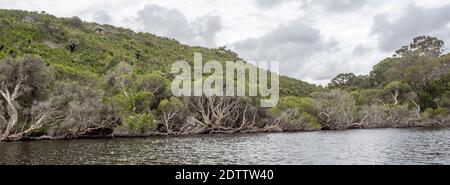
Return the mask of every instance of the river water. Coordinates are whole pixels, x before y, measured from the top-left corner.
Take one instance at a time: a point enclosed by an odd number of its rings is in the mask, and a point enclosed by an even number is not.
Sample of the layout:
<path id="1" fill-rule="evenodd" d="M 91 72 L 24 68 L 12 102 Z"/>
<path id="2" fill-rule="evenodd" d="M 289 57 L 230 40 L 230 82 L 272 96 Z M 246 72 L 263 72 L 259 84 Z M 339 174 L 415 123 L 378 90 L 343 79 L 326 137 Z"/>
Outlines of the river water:
<path id="1" fill-rule="evenodd" d="M 22 142 L 0 143 L 0 164 L 450 164 L 450 129 L 431 129 L 416 128 L 412 129 L 382 129 L 308 132 L 286 133 L 237 134 L 231 135 L 209 135 L 158 137 L 144 138 L 88 139 L 64 141 L 42 141 Z"/>

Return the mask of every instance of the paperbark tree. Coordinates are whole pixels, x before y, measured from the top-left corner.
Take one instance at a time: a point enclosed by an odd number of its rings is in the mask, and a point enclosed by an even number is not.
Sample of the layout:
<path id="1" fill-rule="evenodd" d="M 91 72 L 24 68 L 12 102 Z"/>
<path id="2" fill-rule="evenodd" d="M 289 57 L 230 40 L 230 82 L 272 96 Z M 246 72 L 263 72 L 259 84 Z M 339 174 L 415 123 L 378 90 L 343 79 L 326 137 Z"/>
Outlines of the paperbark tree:
<path id="1" fill-rule="evenodd" d="M 172 97 L 169 99 L 162 100 L 158 107 L 158 111 L 160 111 L 163 117 L 164 126 L 167 134 L 172 134 L 174 131 L 174 125 L 176 121 L 175 120 L 176 118 L 183 119 L 185 118 L 185 115 L 187 111 L 187 109 L 184 103 L 180 100 L 174 97 Z"/>
<path id="2" fill-rule="evenodd" d="M 43 72 L 44 66 L 40 60 L 26 55 L 23 59 L 17 59 L 17 60 L 9 58 L 0 63 L 0 93 L 1 97 L 5 103 L 4 104 L 6 110 L 5 113 L 0 113 L 0 122 L 6 124 L 5 128 L 1 134 L 1 139 L 4 140 L 16 132 L 20 114 L 19 113 L 18 108 L 25 104 L 30 104 L 39 98 L 39 96 L 45 84 Z M 42 121 L 46 116 L 48 114 L 43 114 L 35 123 L 31 123 L 30 127 L 25 131 L 29 132 L 41 127 Z M 20 97 L 28 97 L 19 101 Z"/>

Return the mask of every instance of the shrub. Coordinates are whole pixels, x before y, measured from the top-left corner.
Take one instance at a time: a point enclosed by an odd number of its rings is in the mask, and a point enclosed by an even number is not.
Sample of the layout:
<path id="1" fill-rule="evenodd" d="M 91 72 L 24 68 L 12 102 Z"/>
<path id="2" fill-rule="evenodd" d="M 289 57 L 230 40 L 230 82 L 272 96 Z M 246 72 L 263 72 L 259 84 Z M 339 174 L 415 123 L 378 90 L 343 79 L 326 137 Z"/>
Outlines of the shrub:
<path id="1" fill-rule="evenodd" d="M 317 114 L 320 122 L 324 128 L 329 129 L 345 129 L 349 127 L 356 119 L 357 112 L 357 108 L 356 103 L 354 99 L 350 94 L 345 91 L 341 90 L 332 90 L 329 92 L 318 92 L 313 94 L 315 101 Z"/>
<path id="2" fill-rule="evenodd" d="M 439 107 L 435 109 L 431 108 L 427 108 L 424 112 L 424 114 L 427 114 L 425 115 L 431 118 L 435 118 L 434 117 L 442 115 L 448 115 L 449 111 L 445 108 L 441 107 Z"/>
<path id="3" fill-rule="evenodd" d="M 140 91 L 134 95 L 135 109 L 136 112 L 146 112 L 150 111 L 150 106 L 154 103 L 155 97 L 151 92 Z"/>
<path id="4" fill-rule="evenodd" d="M 144 113 L 140 114 L 134 114 L 126 117 L 125 120 L 125 124 L 129 131 L 133 132 L 142 133 L 146 131 L 151 131 L 155 129 L 156 127 L 155 123 L 154 122 L 154 117 L 152 113 Z"/>
<path id="5" fill-rule="evenodd" d="M 310 114 L 306 112 L 302 112 L 304 113 L 301 113 L 300 118 L 303 122 L 305 126 L 305 130 L 320 130 L 322 126 L 320 124 L 317 119 L 317 118 Z"/>
<path id="6" fill-rule="evenodd" d="M 127 115 L 128 114 L 132 111 L 133 107 L 133 103 L 131 99 L 122 94 L 117 94 L 110 99 L 113 109 L 114 109 L 119 112 L 119 114 L 123 115 Z"/>

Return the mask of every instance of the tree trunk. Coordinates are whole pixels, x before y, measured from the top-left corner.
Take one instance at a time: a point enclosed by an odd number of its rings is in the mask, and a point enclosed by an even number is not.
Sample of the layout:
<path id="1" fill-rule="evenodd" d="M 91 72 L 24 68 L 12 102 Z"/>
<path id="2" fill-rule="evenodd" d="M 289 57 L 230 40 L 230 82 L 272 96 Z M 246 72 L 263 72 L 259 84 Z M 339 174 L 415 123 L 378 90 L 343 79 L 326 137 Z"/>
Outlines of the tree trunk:
<path id="1" fill-rule="evenodd" d="M 396 89 L 394 93 L 393 92 L 394 105 L 397 105 L 398 103 L 398 98 L 397 100 L 399 93 L 398 89 L 397 91 Z"/>
<path id="2" fill-rule="evenodd" d="M 18 112 L 14 105 L 13 99 L 12 101 L 9 96 L 4 98 L 7 100 L 7 104 L 8 106 L 7 111 L 9 116 L 9 120 L 8 121 L 7 126 L 3 134 L 2 135 L 2 139 L 6 138 L 7 137 L 11 134 L 11 132 L 16 125 L 18 121 Z"/>

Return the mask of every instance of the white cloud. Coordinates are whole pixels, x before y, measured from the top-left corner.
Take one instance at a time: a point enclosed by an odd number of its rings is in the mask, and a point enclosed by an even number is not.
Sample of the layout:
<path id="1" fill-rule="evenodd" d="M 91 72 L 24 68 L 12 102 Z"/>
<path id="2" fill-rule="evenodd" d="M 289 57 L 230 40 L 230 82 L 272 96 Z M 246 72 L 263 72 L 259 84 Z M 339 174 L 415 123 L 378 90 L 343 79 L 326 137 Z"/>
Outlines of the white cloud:
<path id="1" fill-rule="evenodd" d="M 378 37 L 380 49 L 384 51 L 392 51 L 400 46 L 408 44 L 412 39 L 414 37 L 422 35 L 427 35 L 436 36 L 442 39 L 449 40 L 448 33 L 449 31 L 447 26 L 450 22 L 450 5 L 446 5 L 433 8 L 427 8 L 419 7 L 413 4 L 409 4 L 405 9 L 402 15 L 398 18 L 394 19 L 390 19 L 389 16 L 383 14 L 375 16 L 372 30 Z"/>
<path id="2" fill-rule="evenodd" d="M 106 11 L 100 10 L 98 11 L 96 11 L 94 17 L 94 21 L 99 23 L 106 24 L 110 24 L 112 22 L 112 18 L 111 17 Z"/>
<path id="3" fill-rule="evenodd" d="M 276 61 L 280 62 L 280 71 L 282 74 L 291 75 L 296 74 L 303 69 L 306 68 L 307 62 L 313 55 L 324 54 L 328 54 L 328 52 L 335 50 L 336 44 L 332 39 L 328 40 L 324 39 L 319 30 L 308 25 L 299 19 L 279 26 L 278 28 L 263 36 L 258 38 L 251 38 L 235 43 L 233 48 L 241 54 L 245 58 L 252 59 L 256 61 Z M 308 70 L 296 77 L 309 77 L 309 75 L 315 75 L 315 70 Z"/>

